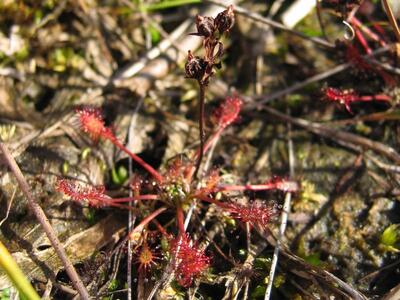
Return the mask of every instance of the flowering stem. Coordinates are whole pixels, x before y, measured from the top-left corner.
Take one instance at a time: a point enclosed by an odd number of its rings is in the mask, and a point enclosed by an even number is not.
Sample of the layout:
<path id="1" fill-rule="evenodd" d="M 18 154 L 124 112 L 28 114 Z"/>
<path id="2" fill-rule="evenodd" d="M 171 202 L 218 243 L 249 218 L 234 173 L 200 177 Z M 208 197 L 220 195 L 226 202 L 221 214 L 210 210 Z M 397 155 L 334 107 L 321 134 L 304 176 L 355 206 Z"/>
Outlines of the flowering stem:
<path id="1" fill-rule="evenodd" d="M 241 107 L 243 103 L 241 99 L 237 97 L 227 97 L 220 107 L 217 111 L 218 125 L 217 129 L 204 144 L 204 134 L 200 136 L 202 136 L 201 147 L 197 151 L 194 157 L 195 160 L 197 157 L 198 164 L 196 167 L 196 173 L 200 165 L 201 160 L 204 155 L 209 149 L 216 139 L 221 135 L 225 128 L 234 122 L 237 118 L 240 112 Z M 195 172 L 193 167 L 188 173 L 186 177 L 188 181 L 191 181 L 193 175 Z M 204 107 L 201 114 L 202 118 L 198 120 L 204 122 Z M 204 89 L 206 86 L 204 83 L 203 85 Z M 204 96 L 203 98 L 203 107 L 204 105 Z M 200 126 L 201 130 L 204 127 Z M 201 82 L 198 83 L 201 84 Z"/>
<path id="2" fill-rule="evenodd" d="M 204 113 L 205 99 L 205 95 L 206 85 L 203 83 L 199 81 L 199 129 L 200 147 L 199 154 L 197 160 L 196 167 L 193 175 L 196 179 L 202 161 L 204 149 L 204 136 L 205 138 L 204 129 L 204 117 L 205 119 Z"/>
<path id="3" fill-rule="evenodd" d="M 196 155 L 195 153 L 194 159 L 197 159 L 198 162 L 204 154 L 208 151 L 213 143 L 222 133 L 225 128 L 224 127 L 220 127 L 211 137 L 206 141 L 205 140 L 204 146 L 197 150 Z M 197 167 L 197 166 L 191 168 L 186 177 L 186 179 L 190 182 L 195 172 L 194 172 Z M 202 150 L 200 149 L 203 148 Z"/>
<path id="4" fill-rule="evenodd" d="M 156 180 L 156 181 L 160 183 L 164 180 L 163 179 L 162 175 L 159 173 L 152 167 L 143 160 L 138 156 L 125 147 L 118 139 L 114 137 L 115 138 L 110 138 L 110 141 L 117 147 L 126 153 L 134 160 L 150 173 Z"/>
<path id="5" fill-rule="evenodd" d="M 222 133 L 225 128 L 224 127 L 220 127 L 205 143 L 204 147 L 203 148 L 203 155 L 208 151 L 215 139 L 217 139 Z M 199 157 L 201 152 L 200 153 L 200 149 L 199 149 L 196 154 L 196 157 Z"/>

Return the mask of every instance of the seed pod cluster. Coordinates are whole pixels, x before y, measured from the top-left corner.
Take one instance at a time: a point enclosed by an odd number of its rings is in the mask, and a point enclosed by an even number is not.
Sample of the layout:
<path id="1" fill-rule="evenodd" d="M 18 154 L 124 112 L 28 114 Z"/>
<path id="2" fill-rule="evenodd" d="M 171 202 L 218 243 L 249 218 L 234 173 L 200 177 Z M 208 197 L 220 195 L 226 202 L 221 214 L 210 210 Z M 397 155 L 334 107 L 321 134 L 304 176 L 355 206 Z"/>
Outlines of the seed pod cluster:
<path id="1" fill-rule="evenodd" d="M 214 19 L 211 17 L 204 17 L 199 15 L 196 17 L 196 21 L 197 35 L 207 38 L 211 37 L 214 34 L 215 30 Z"/>
<path id="2" fill-rule="evenodd" d="M 234 24 L 234 14 L 233 7 L 232 5 L 228 7 L 228 9 L 218 14 L 214 22 L 215 26 L 221 34 L 230 30 Z"/>
<path id="3" fill-rule="evenodd" d="M 201 85 L 207 85 L 211 76 L 214 74 L 214 67 L 219 68 L 221 59 L 223 54 L 223 45 L 219 40 L 221 36 L 232 28 L 234 24 L 234 12 L 232 4 L 225 10 L 219 13 L 215 18 L 207 16 L 202 16 L 198 15 L 196 18 L 196 24 L 197 32 L 192 34 L 203 37 L 203 47 L 205 51 L 204 57 L 194 56 L 189 50 L 188 57 L 185 67 L 186 78 L 196 79 Z"/>
<path id="4" fill-rule="evenodd" d="M 205 60 L 204 59 L 197 56 L 193 56 L 193 55 L 189 49 L 188 54 L 188 58 L 187 62 L 185 66 L 186 77 L 191 78 L 198 80 L 200 80 L 203 78 L 206 71 L 207 64 Z"/>

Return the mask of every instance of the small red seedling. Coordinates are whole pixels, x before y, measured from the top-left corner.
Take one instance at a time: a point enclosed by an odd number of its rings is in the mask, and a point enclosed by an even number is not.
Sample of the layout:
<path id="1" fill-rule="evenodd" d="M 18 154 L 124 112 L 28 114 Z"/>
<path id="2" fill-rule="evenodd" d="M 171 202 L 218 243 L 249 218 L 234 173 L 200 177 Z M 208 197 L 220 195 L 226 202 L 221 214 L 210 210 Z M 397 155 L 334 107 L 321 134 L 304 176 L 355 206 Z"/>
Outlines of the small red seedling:
<path id="1" fill-rule="evenodd" d="M 180 234 L 177 238 L 172 241 L 170 245 L 170 249 L 171 253 L 175 254 L 175 271 L 177 280 L 182 286 L 187 287 L 191 285 L 194 278 L 198 276 L 208 268 L 210 264 L 210 258 L 204 254 L 204 250 L 200 249 L 188 236 L 187 234 Z"/>

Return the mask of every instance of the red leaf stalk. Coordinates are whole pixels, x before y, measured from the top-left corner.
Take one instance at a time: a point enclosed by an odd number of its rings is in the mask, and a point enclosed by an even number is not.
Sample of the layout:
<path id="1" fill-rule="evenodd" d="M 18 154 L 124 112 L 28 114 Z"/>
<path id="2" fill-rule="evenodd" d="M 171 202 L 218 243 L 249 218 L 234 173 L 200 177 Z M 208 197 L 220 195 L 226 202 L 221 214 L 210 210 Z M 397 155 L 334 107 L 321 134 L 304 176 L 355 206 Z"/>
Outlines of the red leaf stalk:
<path id="1" fill-rule="evenodd" d="M 101 138 L 104 138 L 109 140 L 118 148 L 126 153 L 135 161 L 145 169 L 155 178 L 157 182 L 161 183 L 163 181 L 163 177 L 152 167 L 143 160 L 138 156 L 130 151 L 118 140 L 109 127 L 106 127 L 100 110 L 96 108 L 90 107 L 84 107 L 76 110 L 82 130 L 87 133 L 88 133 L 91 138 L 96 141 Z"/>
<path id="2" fill-rule="evenodd" d="M 254 191 L 279 190 L 287 192 L 294 192 L 298 191 L 299 188 L 297 182 L 291 181 L 280 181 L 275 183 L 273 182 L 268 182 L 264 184 L 252 185 L 254 184 L 238 185 L 228 185 L 220 186 L 216 188 L 216 191 L 247 191 L 245 190 Z"/>
<path id="3" fill-rule="evenodd" d="M 367 54 L 371 54 L 372 53 L 372 49 L 369 47 L 368 43 L 359 29 L 355 29 L 355 34 L 357 39 L 360 43 L 364 50 Z"/>
<path id="4" fill-rule="evenodd" d="M 136 239 L 138 234 L 142 234 L 141 233 L 147 224 L 154 219 L 160 214 L 166 210 L 168 208 L 164 207 L 161 207 L 144 218 L 128 235 L 129 239 L 134 240 Z"/>
<path id="5" fill-rule="evenodd" d="M 115 138 L 116 139 L 110 140 L 116 147 L 117 147 L 126 153 L 135 161 L 145 169 L 155 178 L 158 183 L 162 183 L 163 179 L 162 175 L 142 159 L 138 156 L 126 148 L 119 140 Z"/>
<path id="6" fill-rule="evenodd" d="M 366 102 L 375 101 L 390 102 L 391 98 L 388 96 L 383 94 L 373 95 L 369 95 L 361 96 L 352 90 L 342 90 L 330 87 L 325 90 L 325 98 L 330 101 L 337 102 L 345 106 L 346 110 L 350 113 L 352 112 L 350 105 L 353 102 Z"/>
<path id="7" fill-rule="evenodd" d="M 385 46 L 386 46 L 386 42 L 376 33 L 367 27 L 362 24 L 357 18 L 353 16 L 351 22 L 354 26 L 358 28 L 362 31 L 373 40 L 376 42 L 378 42 L 382 47 Z"/>

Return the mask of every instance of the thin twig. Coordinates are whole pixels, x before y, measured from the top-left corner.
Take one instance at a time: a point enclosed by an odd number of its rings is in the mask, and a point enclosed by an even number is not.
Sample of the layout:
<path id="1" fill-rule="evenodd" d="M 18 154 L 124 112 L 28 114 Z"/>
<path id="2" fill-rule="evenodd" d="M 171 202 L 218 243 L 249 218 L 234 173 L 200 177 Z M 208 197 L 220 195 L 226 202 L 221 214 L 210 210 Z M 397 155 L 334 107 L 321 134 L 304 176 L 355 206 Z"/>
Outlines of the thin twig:
<path id="1" fill-rule="evenodd" d="M 399 165 L 387 164 L 383 162 L 376 158 L 376 157 L 377 156 L 366 153 L 365 155 L 365 159 L 369 160 L 375 164 L 377 166 L 383 170 L 388 172 L 399 173 L 400 173 L 400 167 Z"/>
<path id="2" fill-rule="evenodd" d="M 279 257 L 279 253 L 282 241 L 284 236 L 291 207 L 291 200 L 292 196 L 291 192 L 286 193 L 283 209 L 282 212 L 278 238 L 275 247 L 269 275 L 268 283 L 264 299 L 269 300 L 271 295 L 272 287 L 276 269 Z M 289 162 L 289 166 L 290 178 L 293 179 L 294 175 L 294 163 L 295 165 L 294 156 L 293 142 L 291 138 L 291 125 L 289 122 L 288 127 L 288 142 Z"/>
<path id="3" fill-rule="evenodd" d="M 82 300 L 86 300 L 91 299 L 84 285 L 74 267 L 70 261 L 63 247 L 53 229 L 43 210 L 36 202 L 30 190 L 30 188 L 25 178 L 20 169 L 6 145 L 0 142 L 0 149 L 3 153 L 5 160 L 9 166 L 15 177 L 21 189 L 25 195 L 28 201 L 28 204 L 30 208 L 43 228 L 58 256 L 62 262 L 65 269 L 73 285 L 77 290 Z"/>
<path id="4" fill-rule="evenodd" d="M 400 75 L 400 68 L 396 68 L 396 67 L 391 65 L 387 63 L 381 62 L 375 59 L 368 59 L 367 61 L 372 64 L 376 65 L 376 66 L 380 67 L 386 71 L 390 72 L 397 75 Z"/>
<path id="5" fill-rule="evenodd" d="M 368 298 L 348 284 L 331 273 L 319 267 L 313 266 L 303 260 L 283 247 L 281 250 L 281 254 L 285 257 L 284 261 L 287 266 L 290 262 L 290 267 L 289 271 L 297 275 L 300 272 L 316 278 L 328 283 L 334 289 L 341 293 L 345 292 L 348 299 L 357 300 L 367 300 Z"/>
<path id="6" fill-rule="evenodd" d="M 324 38 L 328 41 L 328 39 L 326 33 L 324 24 L 322 19 L 321 8 L 320 0 L 316 0 L 316 10 L 318 21 L 321 31 L 322 34 Z"/>
<path id="7" fill-rule="evenodd" d="M 398 260 L 394 262 L 381 267 L 378 269 L 364 276 L 357 281 L 360 282 L 372 281 L 374 277 L 376 277 L 381 276 L 379 275 L 383 273 L 383 271 L 394 268 L 395 267 L 400 264 L 400 260 L 398 258 Z"/>
<path id="8" fill-rule="evenodd" d="M 314 76 L 310 77 L 305 80 L 301 82 L 296 83 L 289 87 L 271 94 L 267 96 L 260 97 L 261 101 L 259 101 L 252 106 L 260 105 L 276 99 L 287 95 L 305 87 L 310 84 L 316 82 L 320 81 L 341 72 L 347 69 L 351 66 L 351 63 L 345 63 L 337 66 Z"/>

